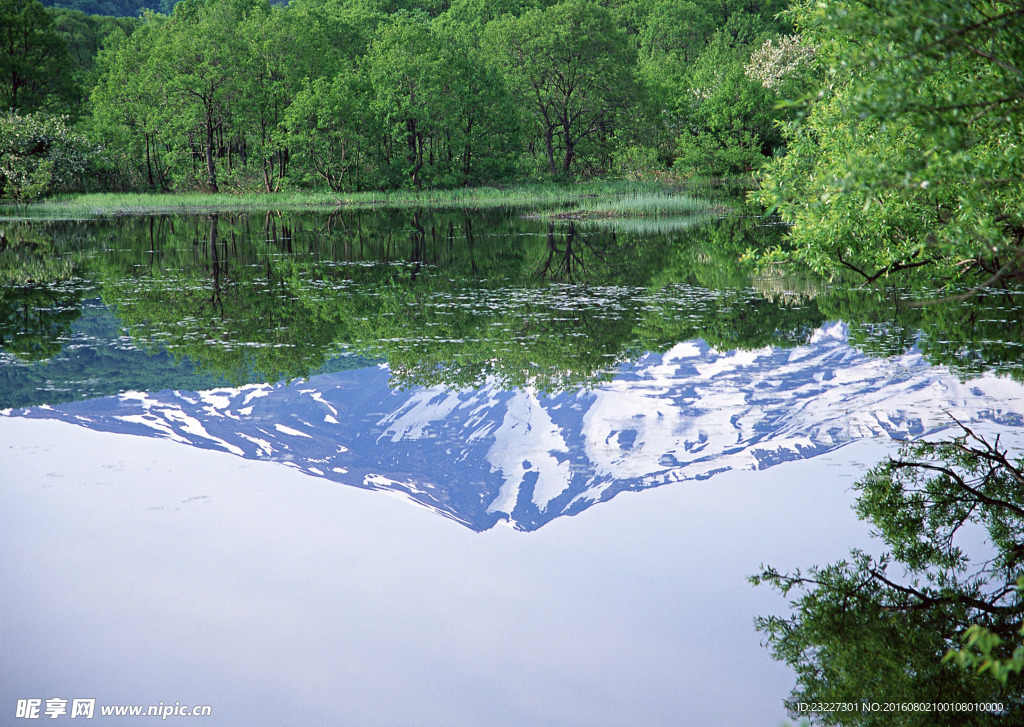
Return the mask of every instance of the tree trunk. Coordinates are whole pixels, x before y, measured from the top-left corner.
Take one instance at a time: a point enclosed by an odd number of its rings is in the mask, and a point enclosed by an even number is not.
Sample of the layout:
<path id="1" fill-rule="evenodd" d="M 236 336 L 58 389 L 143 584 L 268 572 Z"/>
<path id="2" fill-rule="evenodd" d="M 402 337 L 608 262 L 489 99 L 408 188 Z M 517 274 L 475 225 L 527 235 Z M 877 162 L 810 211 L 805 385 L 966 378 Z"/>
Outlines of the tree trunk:
<path id="1" fill-rule="evenodd" d="M 467 126 L 465 131 L 466 139 L 464 150 L 463 167 L 463 175 L 467 181 L 469 177 L 471 168 L 472 146 L 472 140 L 473 118 L 471 115 L 468 120 Z"/>
<path id="2" fill-rule="evenodd" d="M 547 155 L 549 163 L 549 169 L 552 176 L 557 176 L 557 167 L 554 159 L 553 150 L 553 145 L 554 127 L 549 125 L 546 132 L 545 138 Z"/>
<path id="3" fill-rule="evenodd" d="M 265 190 L 268 194 L 272 192 L 272 186 L 270 180 L 270 176 L 268 172 L 268 161 L 265 156 L 262 161 Z"/>
<path id="4" fill-rule="evenodd" d="M 407 129 L 408 161 L 412 165 L 411 176 L 411 181 L 415 187 L 420 187 L 419 173 L 423 165 L 422 150 L 422 141 L 418 132 L 415 119 L 408 119 L 406 123 Z"/>
<path id="5" fill-rule="evenodd" d="M 212 105 L 208 103 L 206 108 L 205 127 L 205 158 L 207 170 L 209 188 L 211 192 L 215 193 L 219 191 L 217 183 L 215 162 L 213 150 L 214 140 L 213 110 Z"/>
<path id="6" fill-rule="evenodd" d="M 562 168 L 563 173 L 569 175 L 575 156 L 574 151 L 574 143 L 571 133 L 571 126 L 567 112 L 564 112 L 562 122 L 564 145 L 565 143 L 565 155 Z"/>
<path id="7" fill-rule="evenodd" d="M 146 143 L 146 161 L 149 185 L 151 190 L 155 188 L 154 179 L 152 168 L 150 150 L 150 136 L 147 132 L 145 135 Z"/>

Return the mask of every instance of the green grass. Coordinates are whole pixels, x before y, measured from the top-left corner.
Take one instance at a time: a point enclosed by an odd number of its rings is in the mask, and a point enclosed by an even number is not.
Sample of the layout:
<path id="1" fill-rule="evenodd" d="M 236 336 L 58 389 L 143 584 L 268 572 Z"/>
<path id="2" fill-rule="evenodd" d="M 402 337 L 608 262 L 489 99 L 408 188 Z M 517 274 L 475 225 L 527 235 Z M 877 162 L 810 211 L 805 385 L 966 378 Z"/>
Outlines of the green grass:
<path id="1" fill-rule="evenodd" d="M 618 234 L 630 234 L 643 236 L 664 235 L 675 233 L 705 224 L 719 216 L 715 212 L 680 215 L 651 216 L 635 217 L 587 217 L 580 220 L 576 217 L 576 223 L 581 229 L 596 228 L 607 228 L 612 229 Z"/>
<path id="2" fill-rule="evenodd" d="M 583 199 L 552 214 L 551 216 L 568 219 L 659 217 L 702 214 L 714 211 L 724 211 L 723 207 L 702 199 L 678 193 L 634 189 L 606 198 Z"/>
<path id="3" fill-rule="evenodd" d="M 467 209 L 504 207 L 527 208 L 536 216 L 584 218 L 597 217 L 642 217 L 704 213 L 722 206 L 683 194 L 678 189 L 651 182 L 599 181 L 573 184 L 536 183 L 499 187 L 482 187 L 424 191 L 402 190 L 381 192 L 335 193 L 327 190 L 272 193 L 125 193 L 65 194 L 24 205 L 0 205 L 0 218 L 57 218 L 74 219 L 104 216 L 275 210 L 329 210 L 341 208 L 390 208 Z"/>

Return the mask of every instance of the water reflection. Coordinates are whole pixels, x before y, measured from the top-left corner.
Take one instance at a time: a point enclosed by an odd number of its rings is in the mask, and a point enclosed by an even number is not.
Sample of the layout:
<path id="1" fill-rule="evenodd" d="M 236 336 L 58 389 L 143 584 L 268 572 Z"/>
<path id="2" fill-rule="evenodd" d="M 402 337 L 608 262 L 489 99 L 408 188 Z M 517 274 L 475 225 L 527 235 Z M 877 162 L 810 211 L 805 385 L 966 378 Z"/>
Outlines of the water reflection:
<path id="1" fill-rule="evenodd" d="M 512 724 L 533 727 L 585 724 L 599 727 L 688 724 L 779 725 L 785 716 L 780 702 L 793 683 L 787 668 L 772 662 L 751 625 L 752 616 L 774 608 L 778 599 L 744 581 L 764 557 L 783 563 L 838 557 L 858 533 L 845 491 L 858 462 L 874 462 L 881 449 L 864 442 L 820 458 L 777 466 L 755 477 L 747 473 L 645 492 L 526 534 L 498 527 L 483 535 L 389 497 L 345 487 L 286 468 L 156 439 L 95 432 L 63 422 L 1 418 L 0 566 L 2 570 L 0 638 L 8 658 L 0 661 L 0 701 L 11 706 L 25 697 L 97 697 L 99 704 L 180 702 L 213 705 L 216 727 L 337 724 L 371 727 Z M 95 725 L 124 723 L 96 715 Z"/>
<path id="2" fill-rule="evenodd" d="M 163 351 L 234 384 L 308 376 L 343 351 L 387 360 L 397 384 L 474 385 L 496 377 L 508 385 L 566 388 L 610 376 L 623 361 L 697 336 L 733 347 L 803 342 L 823 320 L 814 301 L 779 305 L 740 285 L 721 286 L 723 271 L 737 275 L 740 247 L 759 235 L 777 236 L 777 229 L 743 219 L 656 235 L 564 222 L 548 223 L 505 212 L 487 214 L 284 216 L 230 216 L 117 220 L 90 225 L 88 235 L 74 234 L 80 225 L 49 223 L 25 232 L 42 238 L 72 266 L 63 278 L 33 280 L 33 288 L 71 287 L 87 310 L 97 291 L 136 346 L 151 355 Z M 71 342 L 66 329 L 46 328 L 52 348 Z M 0 327 L 15 337 L 25 334 L 22 319 L 11 316 Z M 51 314 L 53 308 L 35 303 L 37 317 Z M 724 229 L 732 244 L 720 244 Z"/>
<path id="3" fill-rule="evenodd" d="M 700 478 L 735 469 L 762 469 L 784 461 L 813 457 L 860 438 L 915 439 L 951 427 L 953 420 L 1024 427 L 1024 385 L 989 375 L 961 382 L 944 368 L 930 366 L 918 351 L 891 358 L 871 358 L 848 345 L 846 325 L 834 324 L 818 330 L 806 346 L 722 352 L 701 341 L 681 343 L 663 354 L 650 353 L 623 367 L 615 377 L 594 387 L 546 393 L 530 387 L 508 389 L 495 380 L 474 388 L 430 387 L 393 388 L 387 365 L 317 375 L 303 382 L 253 385 L 204 391 L 133 392 L 60 406 L 13 410 L 8 415 L 58 419 L 97 430 L 160 437 L 251 458 L 277 460 L 316 476 L 359 487 L 390 491 L 480 531 L 502 521 L 532 531 L 556 517 L 578 513 L 621 492 Z"/>
<path id="4" fill-rule="evenodd" d="M 203 374 L 209 384 L 274 381 L 312 375 L 343 353 L 388 361 L 395 385 L 477 385 L 496 378 L 508 386 L 566 389 L 611 377 L 620 365 L 648 351 L 663 352 L 679 342 L 699 338 L 720 349 L 802 345 L 826 320 L 847 320 L 852 344 L 874 355 L 900 355 L 917 346 L 933 362 L 971 376 L 990 369 L 1013 374 L 1024 359 L 1024 310 L 1019 292 L 993 291 L 971 301 L 911 309 L 896 306 L 886 291 L 847 290 L 795 279 L 750 280 L 741 259 L 748 248 L 777 244 L 782 229 L 755 218 L 735 218 L 704 224 L 678 224 L 656 233 L 631 223 L 550 223 L 507 211 L 483 213 L 361 213 L 129 218 L 83 223 L 9 223 L 0 257 L 0 355 L 12 364 L 46 360 L 48 366 L 20 372 L 0 393 L 0 407 L 58 401 L 53 397 L 10 398 L 9 390 L 76 390 L 61 377 L 100 382 L 70 398 L 103 394 L 102 380 L 72 361 L 79 350 L 122 350 L 127 343 L 155 358 L 167 353 L 181 365 L 152 375 L 174 380 L 184 367 Z M 123 370 L 156 365 L 139 356 L 116 364 Z M 116 314 L 116 321 L 102 319 L 104 308 Z M 107 330 L 97 342 L 96 326 Z"/>
<path id="5" fill-rule="evenodd" d="M 164 437 L 251 458 L 283 459 L 306 472 L 354 486 L 394 491 L 480 531 L 504 520 L 528 531 L 622 492 L 813 456 L 862 437 L 915 438 L 945 428 L 951 411 L 962 420 L 1021 426 L 1021 388 L 984 372 L 990 365 L 1014 371 L 1021 306 L 1009 292 L 980 302 L 965 323 L 962 306 L 899 310 L 880 296 L 779 280 L 742 286 L 741 250 L 777 240 L 780 228 L 747 218 L 673 228 L 659 235 L 622 226 L 533 220 L 502 210 L 491 213 L 167 216 L 90 223 L 47 223 L 12 227 L 6 273 L 19 283 L 5 290 L 1 404 L 12 416 L 53 417 L 97 429 Z M 824 323 L 829 312 L 853 316 L 851 324 Z"/>
<path id="6" fill-rule="evenodd" d="M 507 673 L 586 681 L 585 697 L 536 683 L 545 719 L 569 703 L 558 722 L 628 723 L 639 712 L 617 692 L 653 694 L 647 723 L 669 723 L 704 713 L 711 722 L 763 680 L 760 666 L 736 686 L 727 677 L 756 658 L 733 656 L 755 610 L 742 577 L 754 571 L 776 526 L 784 543 L 818 525 L 814 543 L 828 545 L 846 509 L 845 480 L 887 451 L 880 441 L 931 436 L 959 421 L 1005 432 L 1024 429 L 1023 318 L 1020 292 L 994 291 L 963 304 L 901 309 L 888 291 L 847 290 L 797 279 L 749 280 L 741 260 L 747 247 L 775 244 L 780 228 L 737 217 L 713 223 L 551 223 L 511 213 L 375 213 L 229 215 L 7 225 L 0 246 L 0 422 L 19 443 L 6 467 L 16 484 L 4 489 L 9 580 L 37 596 L 6 595 L 19 662 L 36 664 L 33 674 L 1 679 L 56 694 L 46 670 L 20 624 L 38 627 L 45 654 L 63 653 L 68 612 L 87 628 L 117 603 L 149 594 L 126 612 L 141 623 L 131 642 L 149 641 L 167 599 L 166 582 L 187 584 L 173 617 L 207 630 L 191 651 L 216 655 L 243 684 L 271 670 L 264 693 L 292 695 L 272 705 L 283 715 L 306 687 L 288 688 L 295 672 L 353 676 L 367 662 L 378 666 L 367 686 L 402 668 L 405 689 L 441 693 L 455 674 L 479 702 L 471 719 L 446 719 L 435 706 L 381 716 L 382 695 L 365 687 L 346 692 L 348 703 L 367 705 L 359 724 L 493 722 L 493 705 L 521 699 L 521 690 L 493 686 Z M 97 631 L 95 654 L 77 655 L 74 685 L 116 678 L 133 685 L 140 670 L 122 674 L 121 624 L 108 615 Z M 533 533 L 514 542 L 531 557 L 498 559 L 516 574 L 508 577 L 483 554 L 514 535 L 500 529 L 472 542 L 458 539 L 501 523 Z M 357 488 L 388 492 L 445 517 L 415 520 L 357 499 Z M 658 520 L 622 502 L 567 518 L 631 490 L 653 490 L 638 501 L 674 504 Z M 718 641 L 692 632 L 724 603 L 740 603 Z M 271 636 L 298 613 L 311 649 L 301 652 Z M 100 581 L 95 598 L 68 606 L 53 589 Z M 234 606 L 276 600 L 285 605 L 273 623 Z M 349 575 L 319 592 L 330 607 L 311 614 L 307 591 L 321 589 L 324 573 Z M 303 474 L 310 491 L 271 485 L 281 479 L 279 462 Z M 158 687 L 195 667 L 176 651 Z M 492 609 L 513 602 L 519 610 L 513 627 L 496 626 Z M 682 674 L 701 683 L 701 705 L 679 695 Z M 869 457 L 838 463 L 839 448 L 859 440 Z M 424 627 L 398 603 L 434 603 Z M 248 484 L 255 470 L 274 499 L 265 503 Z M 469 556 L 480 559 L 463 579 L 448 564 Z M 722 481 L 747 509 L 740 526 L 735 502 L 716 490 Z M 554 575 L 540 578 L 555 551 L 567 554 Z M 256 633 L 260 658 L 237 663 Z M 573 614 L 603 608 L 599 628 Z M 197 576 L 186 569 L 213 553 L 215 563 Z M 515 654 L 508 669 L 494 667 L 493 654 Z M 537 710 L 518 711 L 517 723 L 538 723 Z M 305 708 L 303 722 L 340 712 Z M 696 637 L 700 647 L 675 655 L 676 646 Z M 762 700 L 779 700 L 789 676 Z M 218 692 L 238 699 L 230 676 Z M 716 654 L 727 658 L 713 671 L 702 668 Z M 42 433 L 44 457 L 26 431 Z M 65 462 L 66 450 L 93 465 Z M 389 640 L 394 623 L 413 624 Z M 187 629 L 168 628 L 176 645 Z M 793 545 L 801 559 L 815 547 Z M 81 551 L 89 566 L 74 572 Z"/>

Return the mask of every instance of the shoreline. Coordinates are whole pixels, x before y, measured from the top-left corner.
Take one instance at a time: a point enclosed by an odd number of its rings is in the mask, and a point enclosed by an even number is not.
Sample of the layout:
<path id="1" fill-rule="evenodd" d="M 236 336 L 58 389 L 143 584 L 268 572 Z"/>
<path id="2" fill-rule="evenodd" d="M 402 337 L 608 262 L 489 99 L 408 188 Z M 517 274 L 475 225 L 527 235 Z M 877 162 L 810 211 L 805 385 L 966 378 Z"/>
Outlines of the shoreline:
<path id="1" fill-rule="evenodd" d="M 419 192 L 407 190 L 336 193 L 322 190 L 269 193 L 101 193 L 65 194 L 22 205 L 0 205 L 0 220 L 72 219 L 173 214 L 207 214 L 239 212 L 312 211 L 328 212 L 361 209 L 460 209 L 532 208 L 537 217 L 553 219 L 582 219 L 628 217 L 655 217 L 727 212 L 730 208 L 717 199 L 721 193 L 702 196 L 712 188 L 702 180 L 695 184 L 683 186 L 652 182 L 606 181 L 561 185 L 538 183 L 499 187 L 488 186 Z"/>

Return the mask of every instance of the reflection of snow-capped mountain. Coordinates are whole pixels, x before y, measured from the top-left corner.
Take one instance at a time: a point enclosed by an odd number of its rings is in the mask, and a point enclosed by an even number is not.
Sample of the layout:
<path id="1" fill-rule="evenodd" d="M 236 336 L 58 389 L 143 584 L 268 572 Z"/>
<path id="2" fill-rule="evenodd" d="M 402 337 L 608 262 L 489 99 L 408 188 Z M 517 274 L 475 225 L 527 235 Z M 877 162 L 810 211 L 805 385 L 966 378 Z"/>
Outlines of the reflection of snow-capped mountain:
<path id="1" fill-rule="evenodd" d="M 505 519 L 521 529 L 534 529 L 559 515 L 574 514 L 621 491 L 710 476 L 731 469 L 760 469 L 782 461 L 811 457 L 862 437 L 914 438 L 950 427 L 949 412 L 964 421 L 988 420 L 1003 426 L 1024 427 L 1024 386 L 987 375 L 962 384 L 944 368 L 930 367 L 917 352 L 890 359 L 871 359 L 846 344 L 846 327 L 836 324 L 820 330 L 808 346 L 721 353 L 698 341 L 679 344 L 664 354 L 648 354 L 596 389 L 545 395 L 527 390 L 506 391 L 490 385 L 462 392 L 441 387 L 391 391 L 385 366 L 321 375 L 307 382 L 194 392 L 135 393 L 59 406 L 5 411 L 10 416 L 57 418 L 95 429 L 161 437 L 252 458 L 275 459 L 318 476 L 361 487 L 388 490 L 482 531 Z"/>

